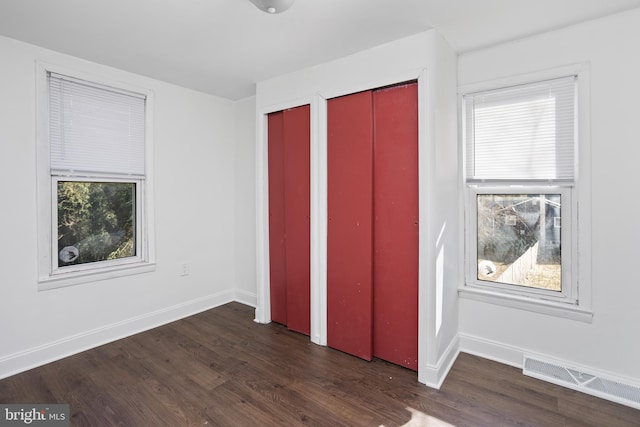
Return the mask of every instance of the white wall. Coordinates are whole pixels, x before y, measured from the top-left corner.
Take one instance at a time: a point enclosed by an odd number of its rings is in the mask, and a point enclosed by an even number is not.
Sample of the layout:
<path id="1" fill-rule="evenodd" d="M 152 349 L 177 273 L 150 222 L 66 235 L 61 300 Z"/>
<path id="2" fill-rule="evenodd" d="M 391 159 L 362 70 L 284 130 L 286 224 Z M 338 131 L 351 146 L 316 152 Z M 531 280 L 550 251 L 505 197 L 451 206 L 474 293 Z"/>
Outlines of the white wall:
<path id="1" fill-rule="evenodd" d="M 240 220 L 233 211 L 238 208 L 251 209 L 252 194 L 245 195 L 246 201 L 239 200 L 235 186 L 247 188 L 248 175 L 236 181 L 236 170 L 252 155 L 247 147 L 237 150 L 234 145 L 234 103 L 229 101 L 81 60 L 6 38 L 0 38 L 0 179 L 0 223 L 2 227 L 0 251 L 0 378 L 16 372 L 74 352 L 233 300 L 237 253 L 252 253 L 253 247 L 239 248 L 234 239 Z M 35 60 L 103 76 L 108 79 L 150 89 L 155 93 L 154 111 L 156 267 L 154 272 L 38 292 L 37 288 L 36 145 Z M 190 276 L 179 277 L 182 262 L 191 262 Z M 245 235 L 238 244 L 250 246 L 250 240 Z M 243 167 L 249 174 L 254 166 L 252 161 Z M 239 109 L 251 108 L 251 101 L 245 101 Z"/>
<path id="2" fill-rule="evenodd" d="M 464 55 L 459 58 L 459 84 L 463 85 L 538 71 L 585 61 L 590 62 L 591 138 L 591 209 L 582 206 L 582 215 L 592 215 L 592 262 L 580 264 L 581 274 L 591 281 L 594 318 L 592 324 L 532 313 L 467 299 L 460 301 L 460 327 L 462 347 L 514 365 L 521 364 L 522 352 L 532 352 L 594 369 L 640 383 L 640 341 L 638 337 L 640 289 L 635 273 L 638 262 L 638 242 L 640 238 L 640 221 L 636 219 L 638 207 L 637 164 L 640 157 L 640 145 L 636 128 L 640 115 L 637 100 L 640 96 L 640 57 L 637 53 L 640 36 L 640 9 L 625 13 Z"/>
<path id="3" fill-rule="evenodd" d="M 255 307 L 256 303 L 256 209 L 255 196 L 256 188 L 255 155 L 256 128 L 255 123 L 256 97 L 249 97 L 235 102 L 235 145 L 236 149 L 235 162 L 236 175 L 235 180 L 235 288 L 236 300 Z"/>
<path id="4" fill-rule="evenodd" d="M 428 77 L 424 90 L 426 98 L 426 131 L 430 133 L 428 148 L 424 151 L 426 168 L 421 169 L 421 194 L 423 201 L 421 208 L 425 213 L 429 228 L 424 254 L 425 268 L 423 272 L 427 277 L 426 316 L 428 338 L 425 351 L 429 354 L 424 380 L 429 385 L 441 385 L 457 355 L 458 341 L 458 301 L 457 288 L 461 279 L 459 265 L 461 222 L 458 188 L 457 104 L 456 91 L 457 56 L 443 39 L 434 31 L 426 46 Z"/>
<path id="5" fill-rule="evenodd" d="M 269 322 L 268 277 L 268 232 L 266 140 L 264 114 L 302 104 L 311 103 L 312 184 L 311 265 L 311 338 L 315 343 L 326 344 L 326 99 L 359 91 L 419 78 L 420 154 L 420 322 L 419 380 L 438 387 L 455 356 L 457 329 L 457 287 L 459 280 L 456 266 L 459 240 L 459 217 L 457 188 L 456 99 L 456 55 L 435 30 L 424 33 L 385 44 L 347 57 L 258 83 L 257 88 L 258 136 L 258 206 L 257 263 L 258 301 L 256 320 Z M 443 261 L 438 269 L 438 259 Z"/>

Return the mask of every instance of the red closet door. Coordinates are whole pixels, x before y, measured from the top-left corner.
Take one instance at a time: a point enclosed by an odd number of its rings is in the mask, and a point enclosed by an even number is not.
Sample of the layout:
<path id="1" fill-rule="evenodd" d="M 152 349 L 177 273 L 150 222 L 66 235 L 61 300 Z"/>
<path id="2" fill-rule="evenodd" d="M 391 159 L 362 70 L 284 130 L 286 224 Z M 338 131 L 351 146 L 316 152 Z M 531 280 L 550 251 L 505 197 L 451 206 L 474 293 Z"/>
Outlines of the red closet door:
<path id="1" fill-rule="evenodd" d="M 374 129 L 374 150 L 373 173 L 374 177 L 373 274 L 373 344 L 374 356 L 417 371 L 418 335 L 418 145 L 417 83 L 376 90 L 373 95 Z"/>
<path id="2" fill-rule="evenodd" d="M 310 331 L 310 106 L 306 105 L 284 111 L 284 196 L 286 239 L 285 244 L 287 294 L 287 325 L 289 329 L 309 335 Z"/>
<path id="3" fill-rule="evenodd" d="M 372 95 L 370 91 L 328 100 L 328 203 L 327 340 L 329 346 L 368 360 L 372 359 Z"/>
<path id="4" fill-rule="evenodd" d="M 284 200 L 284 153 L 283 149 L 284 135 L 284 112 L 277 112 L 268 115 L 268 137 L 269 213 L 269 240 L 271 320 L 287 325 L 287 296 L 285 250 L 285 223 Z"/>
<path id="5" fill-rule="evenodd" d="M 308 105 L 268 115 L 269 204 L 270 258 L 270 278 L 271 316 L 273 321 L 287 325 L 289 329 L 306 334 L 310 334 L 310 109 Z"/>

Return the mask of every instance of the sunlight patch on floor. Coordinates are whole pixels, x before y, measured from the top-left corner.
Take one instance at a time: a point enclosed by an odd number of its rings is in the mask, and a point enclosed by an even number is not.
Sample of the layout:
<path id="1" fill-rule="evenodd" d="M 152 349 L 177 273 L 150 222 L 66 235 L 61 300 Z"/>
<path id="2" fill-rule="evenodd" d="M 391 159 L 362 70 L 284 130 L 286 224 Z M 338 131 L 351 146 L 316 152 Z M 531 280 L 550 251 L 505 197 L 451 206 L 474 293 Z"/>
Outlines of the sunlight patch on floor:
<path id="1" fill-rule="evenodd" d="M 422 412 L 409 407 L 405 409 L 410 412 L 412 416 L 410 420 L 401 427 L 456 427 L 452 425 L 432 416 L 425 414 Z M 384 425 L 380 425 L 380 427 L 385 427 Z"/>

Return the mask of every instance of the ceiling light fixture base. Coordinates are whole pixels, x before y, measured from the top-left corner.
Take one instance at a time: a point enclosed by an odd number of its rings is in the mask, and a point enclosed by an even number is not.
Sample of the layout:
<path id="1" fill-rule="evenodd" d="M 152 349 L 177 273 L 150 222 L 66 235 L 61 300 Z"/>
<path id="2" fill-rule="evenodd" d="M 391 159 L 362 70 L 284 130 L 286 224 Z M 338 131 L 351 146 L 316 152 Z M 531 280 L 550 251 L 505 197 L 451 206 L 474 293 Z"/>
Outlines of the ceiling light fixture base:
<path id="1" fill-rule="evenodd" d="M 271 14 L 276 14 L 284 12 L 292 6 L 294 0 L 250 0 L 256 7 L 266 13 Z"/>

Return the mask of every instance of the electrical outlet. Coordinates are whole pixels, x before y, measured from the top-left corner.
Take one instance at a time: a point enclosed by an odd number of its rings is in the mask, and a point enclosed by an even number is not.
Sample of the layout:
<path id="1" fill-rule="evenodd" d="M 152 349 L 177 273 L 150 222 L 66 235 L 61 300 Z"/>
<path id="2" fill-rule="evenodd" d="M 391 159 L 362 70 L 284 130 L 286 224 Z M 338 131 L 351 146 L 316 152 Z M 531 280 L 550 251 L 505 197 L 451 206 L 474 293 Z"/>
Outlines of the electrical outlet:
<path id="1" fill-rule="evenodd" d="M 181 265 L 180 276 L 186 276 L 190 274 L 190 263 L 184 263 Z"/>

